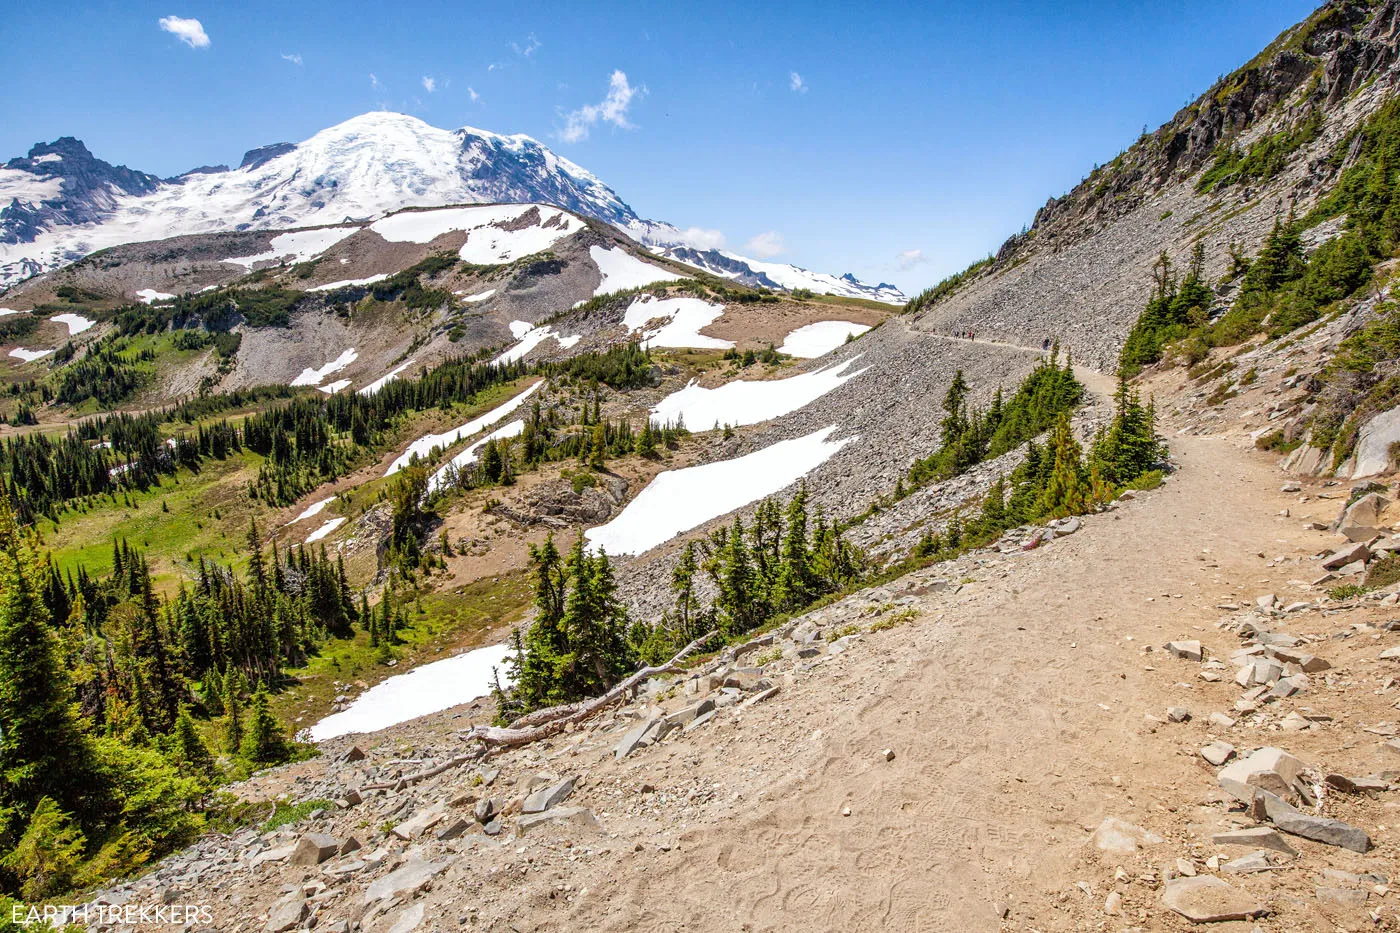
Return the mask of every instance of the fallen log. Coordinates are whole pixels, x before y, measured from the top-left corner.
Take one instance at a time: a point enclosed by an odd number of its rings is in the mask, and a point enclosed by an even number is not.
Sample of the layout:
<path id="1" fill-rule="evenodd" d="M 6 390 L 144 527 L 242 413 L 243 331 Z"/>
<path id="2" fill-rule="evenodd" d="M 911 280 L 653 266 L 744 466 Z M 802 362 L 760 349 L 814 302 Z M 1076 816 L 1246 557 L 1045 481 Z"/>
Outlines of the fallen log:
<path id="1" fill-rule="evenodd" d="M 401 789 L 436 776 L 450 769 L 458 767 L 478 757 L 473 755 L 460 755 L 432 768 L 396 780 L 392 782 L 367 784 L 361 789 L 365 790 L 388 789 Z"/>
<path id="2" fill-rule="evenodd" d="M 645 667 L 626 678 L 601 696 L 585 701 L 548 708 L 517 719 L 507 727 L 477 725 L 463 735 L 465 739 L 481 741 L 487 749 L 516 747 L 532 743 L 564 731 L 568 726 L 584 721 L 620 701 L 630 692 L 647 679 L 660 674 L 682 672 L 679 663 L 714 637 L 718 632 L 712 631 L 693 641 L 663 665 Z"/>

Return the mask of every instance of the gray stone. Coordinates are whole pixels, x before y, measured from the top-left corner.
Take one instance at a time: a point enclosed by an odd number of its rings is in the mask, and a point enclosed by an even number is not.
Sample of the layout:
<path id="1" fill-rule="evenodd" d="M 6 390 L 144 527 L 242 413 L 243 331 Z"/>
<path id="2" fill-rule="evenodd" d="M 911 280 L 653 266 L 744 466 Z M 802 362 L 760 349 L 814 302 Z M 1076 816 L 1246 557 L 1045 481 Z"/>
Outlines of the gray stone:
<path id="1" fill-rule="evenodd" d="M 1099 850 L 1115 854 L 1131 854 L 1137 852 L 1139 848 L 1164 842 L 1163 838 L 1143 828 L 1114 817 L 1106 817 L 1090 836 L 1089 843 Z"/>
<path id="2" fill-rule="evenodd" d="M 494 800 L 488 797 L 484 797 L 475 803 L 473 811 L 474 816 L 477 821 L 484 824 L 490 821 L 496 811 L 496 806 Z"/>
<path id="3" fill-rule="evenodd" d="M 1335 530 L 1353 542 L 1368 542 L 1374 539 L 1382 529 L 1381 514 L 1389 503 L 1386 498 L 1373 491 L 1362 496 L 1345 508 L 1335 523 Z"/>
<path id="4" fill-rule="evenodd" d="M 570 776 L 549 787 L 543 788 L 529 795 L 525 800 L 522 811 L 527 814 L 540 813 L 547 811 L 561 803 L 571 795 L 577 780 L 576 776 Z"/>
<path id="5" fill-rule="evenodd" d="M 1299 854 L 1276 830 L 1269 827 L 1253 827 L 1244 829 L 1233 830 L 1214 834 L 1211 840 L 1218 845 L 1232 845 L 1268 849 L 1293 857 Z"/>
<path id="6" fill-rule="evenodd" d="M 283 933 L 298 926 L 308 913 L 308 907 L 305 896 L 301 892 L 297 891 L 280 900 L 272 907 L 265 929 L 266 933 Z"/>
<path id="7" fill-rule="evenodd" d="M 1370 555 L 1369 549 L 1365 543 L 1357 542 L 1335 551 L 1323 560 L 1322 565 L 1325 570 L 1335 571 L 1359 561 L 1364 562 Z"/>
<path id="8" fill-rule="evenodd" d="M 363 760 L 367 757 L 365 752 L 357 745 L 352 745 L 346 752 L 342 754 L 338 760 L 341 763 L 351 763 Z"/>
<path id="9" fill-rule="evenodd" d="M 712 720 L 717 714 L 717 710 L 712 710 L 697 717 L 684 727 L 683 732 L 687 734 L 692 732 L 702 727 Z"/>
<path id="10" fill-rule="evenodd" d="M 675 726 L 682 726 L 692 721 L 697 717 L 715 708 L 715 703 L 713 699 L 708 697 L 671 713 L 666 717 L 667 721 Z"/>
<path id="11" fill-rule="evenodd" d="M 290 864 L 301 866 L 315 866 L 338 854 L 343 843 L 341 839 L 326 834 L 316 833 L 307 833 L 299 840 L 289 860 Z"/>
<path id="12" fill-rule="evenodd" d="M 435 838 L 439 841 L 448 841 L 459 837 L 466 833 L 472 824 L 466 819 L 459 818 L 435 832 Z"/>
<path id="13" fill-rule="evenodd" d="M 1191 714 L 1187 708 L 1178 706 L 1174 706 L 1167 709 L 1167 717 L 1170 722 L 1177 723 L 1187 722 L 1191 717 Z"/>
<path id="14" fill-rule="evenodd" d="M 1228 743 L 1221 741 L 1215 741 L 1199 750 L 1202 757 L 1214 766 L 1221 766 L 1234 757 L 1236 751 L 1234 747 Z"/>
<path id="15" fill-rule="evenodd" d="M 1276 867 L 1265 850 L 1258 850 L 1240 858 L 1231 860 L 1222 867 L 1222 871 L 1235 874 L 1250 873 L 1261 871 L 1272 870 Z"/>
<path id="16" fill-rule="evenodd" d="M 1326 844 L 1344 848 L 1364 854 L 1372 847 L 1369 836 L 1365 831 L 1338 820 L 1314 816 L 1300 811 L 1274 794 L 1262 790 L 1257 792 L 1262 799 L 1267 817 L 1282 831 Z"/>
<path id="17" fill-rule="evenodd" d="M 413 933 L 422 923 L 425 912 L 425 905 L 421 902 L 413 905 L 401 912 L 387 933 Z"/>
<path id="18" fill-rule="evenodd" d="M 1219 773 L 1217 780 L 1221 788 L 1242 802 L 1250 803 L 1258 787 L 1278 795 L 1291 797 L 1295 794 L 1294 785 L 1304 767 L 1301 761 L 1278 748 L 1268 747 L 1258 750 L 1246 758 L 1236 760 Z"/>
<path id="19" fill-rule="evenodd" d="M 615 749 L 615 759 L 620 760 L 627 757 L 641 745 L 643 737 L 648 733 L 659 720 L 659 717 L 651 717 L 627 732 L 622 738 Z"/>
<path id="20" fill-rule="evenodd" d="M 764 677 L 763 667 L 742 667 L 733 669 L 725 677 L 723 686 L 736 688 L 747 691 L 753 689 L 763 681 Z"/>
<path id="21" fill-rule="evenodd" d="M 441 810 L 429 809 L 417 813 L 412 817 L 394 826 L 392 834 L 406 841 L 411 841 L 430 829 L 443 819 L 445 815 Z"/>
<path id="22" fill-rule="evenodd" d="M 503 831 L 503 826 L 498 818 L 494 818 L 482 826 L 485 835 L 493 837 L 498 835 Z"/>
<path id="23" fill-rule="evenodd" d="M 1320 902 L 1329 903 L 1344 907 L 1361 908 L 1365 906 L 1368 898 L 1368 893 L 1364 890 L 1318 885 L 1315 890 L 1316 897 Z"/>
<path id="24" fill-rule="evenodd" d="M 1169 653 L 1178 658 L 1199 662 L 1203 660 L 1203 650 L 1200 640 L 1181 640 L 1167 643 L 1165 647 Z"/>
<path id="25" fill-rule="evenodd" d="M 799 645 L 807 645 L 817 640 L 819 636 L 819 630 L 816 624 L 810 620 L 806 620 L 797 626 L 792 635 L 792 641 Z"/>
<path id="26" fill-rule="evenodd" d="M 418 858 L 411 858 L 400 867 L 370 884 L 363 895 L 363 903 L 368 904 L 398 896 L 411 896 L 424 888 L 439 874 L 448 867 L 449 862 L 431 862 Z"/>
<path id="27" fill-rule="evenodd" d="M 1276 647 L 1269 650 L 1275 658 L 1285 663 L 1294 665 L 1306 673 L 1316 673 L 1331 668 L 1330 662 L 1292 647 Z"/>
<path id="28" fill-rule="evenodd" d="M 522 815 L 517 822 L 518 831 L 521 835 L 543 826 L 552 826 L 602 831 L 591 811 L 582 807 L 558 807 L 544 812 Z"/>
<path id="29" fill-rule="evenodd" d="M 1198 876 L 1193 878 L 1182 878 L 1169 881 L 1164 885 L 1162 899 L 1166 907 L 1196 923 L 1219 922 L 1248 919 L 1265 914 L 1266 908 L 1244 893 L 1213 876 Z"/>

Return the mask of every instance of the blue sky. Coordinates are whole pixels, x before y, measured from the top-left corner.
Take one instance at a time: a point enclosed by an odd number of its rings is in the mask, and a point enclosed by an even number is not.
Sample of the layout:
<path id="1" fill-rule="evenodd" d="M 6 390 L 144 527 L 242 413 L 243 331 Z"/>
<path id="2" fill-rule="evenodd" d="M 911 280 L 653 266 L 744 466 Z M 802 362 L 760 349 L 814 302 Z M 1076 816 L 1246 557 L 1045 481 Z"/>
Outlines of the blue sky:
<path id="1" fill-rule="evenodd" d="M 101 158 L 164 176 L 204 164 L 235 163 L 248 147 L 298 139 L 356 114 L 381 107 L 411 113 L 435 125 L 531 134 L 600 176 L 643 216 L 722 232 L 727 247 L 825 271 L 894 282 L 911 294 L 990 251 L 1032 219 L 1036 209 L 1190 100 L 1312 10 L 1312 0 L 1161 0 L 1157 2 L 843 3 L 572 4 L 440 2 L 356 3 L 65 2 L 13 0 L 0 25 L 0 39 L 12 52 L 10 92 L 0 106 L 0 159 L 22 154 L 36 141 L 74 134 Z M 612 76 L 624 73 L 630 98 Z"/>

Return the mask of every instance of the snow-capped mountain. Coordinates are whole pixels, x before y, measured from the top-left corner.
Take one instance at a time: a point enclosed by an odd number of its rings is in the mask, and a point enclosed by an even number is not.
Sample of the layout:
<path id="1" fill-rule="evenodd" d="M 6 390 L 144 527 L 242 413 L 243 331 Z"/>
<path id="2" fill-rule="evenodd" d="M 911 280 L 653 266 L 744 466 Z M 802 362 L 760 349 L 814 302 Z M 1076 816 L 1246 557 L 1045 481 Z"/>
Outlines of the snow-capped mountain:
<path id="1" fill-rule="evenodd" d="M 13 159 L 0 170 L 0 282 L 1 289 L 104 248 L 180 235 L 231 230 L 284 229 L 376 219 L 404 207 L 503 202 L 552 204 L 614 225 L 660 252 L 723 276 L 757 284 L 902 303 L 905 297 L 890 285 L 868 286 L 849 276 L 839 278 L 773 263 L 760 263 L 720 251 L 690 249 L 678 227 L 642 219 L 602 180 L 526 135 L 507 136 L 469 127 L 446 131 L 404 114 L 374 111 L 333 126 L 298 144 L 279 143 L 250 150 L 236 170 L 212 165 L 166 180 L 98 160 L 72 137 L 34 146 L 26 158 Z"/>

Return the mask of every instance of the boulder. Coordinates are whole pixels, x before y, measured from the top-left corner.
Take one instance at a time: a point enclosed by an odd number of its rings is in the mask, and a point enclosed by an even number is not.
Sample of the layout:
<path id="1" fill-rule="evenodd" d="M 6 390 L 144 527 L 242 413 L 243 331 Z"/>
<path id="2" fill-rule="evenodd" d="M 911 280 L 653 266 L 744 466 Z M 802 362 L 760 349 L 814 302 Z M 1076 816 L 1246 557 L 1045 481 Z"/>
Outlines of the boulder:
<path id="1" fill-rule="evenodd" d="M 1293 664 L 1306 673 L 1316 673 L 1330 668 L 1331 664 L 1325 660 L 1292 647 L 1271 647 L 1267 650 L 1274 658 L 1287 664 Z"/>
<path id="2" fill-rule="evenodd" d="M 1318 842 L 1365 854 L 1371 847 L 1370 837 L 1365 831 L 1338 820 L 1314 816 L 1300 811 L 1275 794 L 1260 790 L 1259 795 L 1263 801 L 1265 812 L 1270 820 L 1282 831 Z"/>
<path id="3" fill-rule="evenodd" d="M 1400 405 L 1382 412 L 1367 421 L 1358 433 L 1355 451 L 1351 459 L 1352 467 L 1350 477 L 1354 479 L 1378 475 L 1390 469 L 1392 444 L 1400 440 Z"/>
<path id="4" fill-rule="evenodd" d="M 705 698 L 696 703 L 689 705 L 669 714 L 666 719 L 672 726 L 683 726 L 703 714 L 715 708 L 715 701 L 711 698 Z"/>
<path id="5" fill-rule="evenodd" d="M 1166 644 L 1165 649 L 1175 657 L 1198 662 L 1203 661 L 1203 649 L 1199 640 L 1172 641 Z"/>
<path id="6" fill-rule="evenodd" d="M 1143 828 L 1114 817 L 1106 817 L 1090 836 L 1089 843 L 1100 851 L 1122 855 L 1135 853 L 1139 848 L 1164 842 L 1163 838 Z"/>
<path id="7" fill-rule="evenodd" d="M 1249 896 L 1214 876 L 1199 876 L 1190 878 L 1180 878 L 1169 881 L 1164 885 L 1162 899 L 1164 906 L 1196 923 L 1219 922 L 1250 919 L 1265 914 L 1266 908 Z"/>
<path id="8" fill-rule="evenodd" d="M 641 745 L 643 738 L 656 724 L 661 717 L 650 717 L 626 733 L 615 748 L 614 754 L 617 761 L 627 757 Z"/>
<path id="9" fill-rule="evenodd" d="M 1304 766 L 1300 760 L 1278 748 L 1266 747 L 1232 763 L 1219 773 L 1217 779 L 1220 787 L 1232 796 L 1245 803 L 1251 803 L 1258 788 L 1289 799 L 1296 797 L 1295 784 Z"/>
<path id="10" fill-rule="evenodd" d="M 387 933 L 413 933 L 423 922 L 426 906 L 422 903 L 416 903 L 401 912 Z"/>
<path id="11" fill-rule="evenodd" d="M 494 800 L 488 797 L 484 797 L 475 803 L 474 808 L 474 816 L 477 821 L 483 824 L 489 822 L 496 812 L 496 806 Z"/>
<path id="12" fill-rule="evenodd" d="M 1234 874 L 1251 873 L 1261 871 L 1273 870 L 1276 866 L 1267 851 L 1261 849 L 1237 859 L 1233 859 L 1224 865 L 1221 870 L 1225 872 Z"/>
<path id="13" fill-rule="evenodd" d="M 1221 766 L 1234 757 L 1236 751 L 1234 747 L 1228 743 L 1217 740 L 1202 748 L 1200 753 L 1204 759 L 1214 766 Z"/>
<path id="14" fill-rule="evenodd" d="M 298 842 L 289 860 L 291 865 L 306 866 L 314 866 L 339 854 L 343 841 L 333 836 L 320 833 L 306 833 Z"/>
<path id="15" fill-rule="evenodd" d="M 549 810 L 565 800 L 571 795 L 577 780 L 573 775 L 553 785 L 537 790 L 526 798 L 523 807 L 523 812 L 527 814 L 541 813 Z"/>
<path id="16" fill-rule="evenodd" d="M 554 826 L 601 831 L 600 827 L 591 811 L 582 807 L 557 807 L 544 812 L 522 815 L 517 822 L 517 829 L 521 835 L 543 826 Z"/>
<path id="17" fill-rule="evenodd" d="M 434 878 L 448 867 L 448 862 L 431 862 L 418 858 L 411 858 L 400 867 L 370 884 L 363 895 L 363 903 L 367 905 L 398 896 L 411 896 L 426 887 Z"/>
<path id="18" fill-rule="evenodd" d="M 1211 840 L 1217 845 L 1231 845 L 1248 847 L 1254 849 L 1268 849 L 1294 858 L 1299 854 L 1277 831 L 1269 827 L 1262 826 L 1228 831 L 1214 834 Z"/>
<path id="19" fill-rule="evenodd" d="M 1334 530 L 1343 535 L 1353 542 L 1368 542 L 1376 538 L 1382 529 L 1381 515 L 1390 501 L 1376 492 L 1369 492 L 1345 507 L 1334 524 Z"/>
<path id="20" fill-rule="evenodd" d="M 299 890 L 279 900 L 272 908 L 265 929 L 266 933 L 283 933 L 298 926 L 308 913 L 308 906 L 305 896 Z"/>
<path id="21" fill-rule="evenodd" d="M 445 815 L 441 810 L 429 809 L 420 812 L 393 827 L 392 834 L 406 841 L 411 841 L 430 829 L 443 819 Z"/>
<path id="22" fill-rule="evenodd" d="M 1336 571 L 1356 562 L 1364 562 L 1370 555 L 1369 549 L 1365 543 L 1357 542 L 1342 548 L 1332 553 L 1323 560 L 1322 566 L 1325 570 Z"/>

